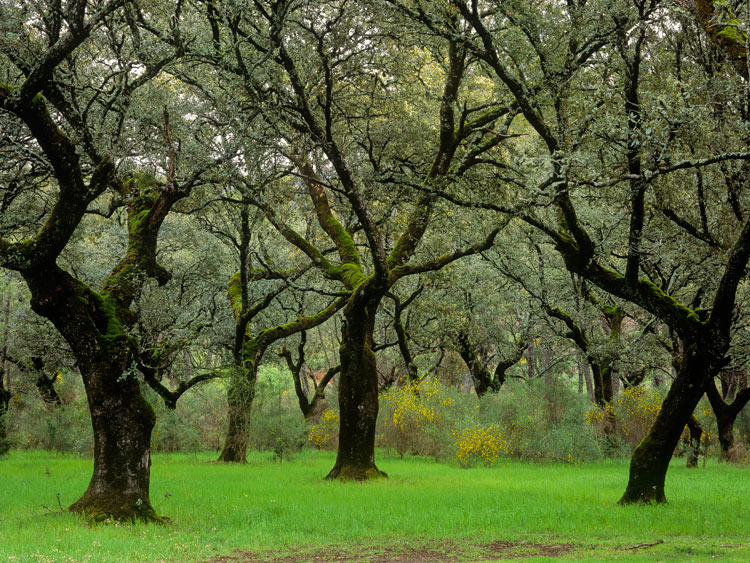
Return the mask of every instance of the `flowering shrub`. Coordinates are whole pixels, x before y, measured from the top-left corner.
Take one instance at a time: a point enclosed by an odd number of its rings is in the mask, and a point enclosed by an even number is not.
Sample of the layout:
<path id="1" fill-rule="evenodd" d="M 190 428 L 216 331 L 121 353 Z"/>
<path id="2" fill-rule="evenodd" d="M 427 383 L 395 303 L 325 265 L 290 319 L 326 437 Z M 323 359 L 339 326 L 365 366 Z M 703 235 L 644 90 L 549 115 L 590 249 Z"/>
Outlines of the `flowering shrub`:
<path id="1" fill-rule="evenodd" d="M 409 385 L 401 387 L 393 387 L 380 396 L 379 432 L 380 444 L 388 448 L 394 448 L 400 456 L 410 453 L 421 455 L 431 455 L 437 458 L 442 457 L 446 448 L 445 437 L 451 433 L 456 402 L 448 388 L 435 381 L 424 379 L 417 385 Z"/>
<path id="2" fill-rule="evenodd" d="M 663 399 L 662 395 L 653 389 L 649 389 L 642 385 L 638 385 L 627 389 L 616 396 L 613 402 L 616 415 L 618 429 L 622 437 L 631 447 L 635 447 L 644 437 L 658 414 Z"/>
<path id="3" fill-rule="evenodd" d="M 477 425 L 452 432 L 456 442 L 456 459 L 462 467 L 469 467 L 475 462 L 481 461 L 486 466 L 491 466 L 495 464 L 500 456 L 509 454 L 509 442 L 505 439 L 503 429 L 498 425 L 483 426 Z"/>
<path id="4" fill-rule="evenodd" d="M 321 414 L 319 422 L 311 427 L 308 434 L 308 439 L 313 445 L 319 449 L 325 448 L 330 449 L 337 447 L 340 418 L 339 410 L 333 409 L 327 409 Z"/>
<path id="5" fill-rule="evenodd" d="M 394 448 L 401 457 L 407 453 L 432 456 L 438 459 L 452 459 L 465 468 L 479 462 L 491 466 L 504 456 L 520 459 L 549 460 L 577 463 L 590 459 L 600 459 L 607 449 L 605 443 L 590 426 L 584 423 L 584 412 L 588 404 L 585 398 L 567 388 L 564 383 L 535 381 L 519 383 L 509 382 L 497 393 L 490 393 L 479 399 L 472 393 L 459 392 L 437 382 L 425 380 L 416 388 L 393 388 L 382 395 L 377 438 L 380 446 Z"/>

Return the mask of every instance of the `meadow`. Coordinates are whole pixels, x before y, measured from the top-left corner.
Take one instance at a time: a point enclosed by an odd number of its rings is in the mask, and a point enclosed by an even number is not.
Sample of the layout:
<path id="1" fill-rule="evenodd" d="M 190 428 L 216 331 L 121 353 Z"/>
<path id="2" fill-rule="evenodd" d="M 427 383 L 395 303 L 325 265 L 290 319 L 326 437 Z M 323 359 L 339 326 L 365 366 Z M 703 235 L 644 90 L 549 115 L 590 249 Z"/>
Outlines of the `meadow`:
<path id="1" fill-rule="evenodd" d="M 668 504 L 620 507 L 616 503 L 627 481 L 627 461 L 621 460 L 576 464 L 501 461 L 493 467 L 463 468 L 425 458 L 380 456 L 378 464 L 391 478 L 365 484 L 326 482 L 322 478 L 333 463 L 333 453 L 305 450 L 281 464 L 268 453 L 251 454 L 248 465 L 215 464 L 215 454 L 156 454 L 152 465 L 151 500 L 157 511 L 171 520 L 165 525 L 121 524 L 89 525 L 83 518 L 61 511 L 85 490 L 92 466 L 91 459 L 38 451 L 14 451 L 0 461 L 0 561 L 313 561 L 354 561 L 419 560 L 415 554 L 432 554 L 422 560 L 484 561 L 506 556 L 566 557 L 578 560 L 593 559 L 661 560 L 678 559 L 750 561 L 750 468 L 708 461 L 705 466 L 690 470 L 677 458 L 669 471 L 667 487 Z M 388 560 L 388 553 L 412 554 Z"/>

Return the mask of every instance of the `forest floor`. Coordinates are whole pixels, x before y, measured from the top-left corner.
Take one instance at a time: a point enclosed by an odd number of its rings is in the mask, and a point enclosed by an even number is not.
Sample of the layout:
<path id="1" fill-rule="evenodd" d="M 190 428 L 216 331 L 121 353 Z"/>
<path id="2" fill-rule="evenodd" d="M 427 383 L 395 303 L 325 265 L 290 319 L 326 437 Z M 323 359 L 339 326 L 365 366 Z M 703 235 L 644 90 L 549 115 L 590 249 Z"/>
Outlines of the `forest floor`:
<path id="1" fill-rule="evenodd" d="M 253 453 L 246 465 L 218 464 L 214 454 L 156 454 L 152 465 L 151 502 L 158 513 L 170 519 L 167 525 L 93 525 L 64 509 L 83 493 L 91 474 L 91 459 L 39 451 L 15 451 L 0 459 L 0 561 L 120 563 L 124 562 L 285 563 L 412 563 L 485 562 L 502 560 L 681 561 L 750 561 L 750 468 L 709 462 L 702 468 L 687 470 L 682 459 L 674 459 L 667 479 L 667 505 L 618 506 L 617 501 L 627 481 L 627 459 L 575 464 L 502 461 L 497 466 L 466 469 L 425 458 L 395 458 L 381 453 L 377 462 L 390 478 L 362 484 L 330 482 L 322 479 L 335 460 L 332 452 L 306 451 L 281 464 L 268 453 Z"/>
<path id="2" fill-rule="evenodd" d="M 533 542 L 515 542 L 498 541 L 480 544 L 472 544 L 468 541 L 434 540 L 430 541 L 397 542 L 383 546 L 352 546 L 345 548 L 306 550 L 284 554 L 269 552 L 257 554 L 245 551 L 238 551 L 230 555 L 213 558 L 209 563 L 300 563 L 305 562 L 326 563 L 441 563 L 491 561 L 535 557 L 561 557 L 574 554 L 578 547 L 571 544 L 545 544 Z"/>
<path id="3" fill-rule="evenodd" d="M 610 561 L 614 560 L 633 561 L 667 561 L 671 560 L 712 561 L 746 561 L 750 552 L 747 545 L 737 543 L 680 545 L 671 545 L 663 540 L 652 542 L 643 542 L 633 545 L 598 545 L 588 544 L 493 541 L 489 543 L 475 543 L 468 540 L 426 540 L 424 541 L 396 542 L 385 545 L 352 545 L 348 547 L 335 547 L 281 551 L 254 552 L 238 550 L 229 555 L 214 557 L 205 563 L 482 563 L 507 560 L 535 560 L 547 561 L 555 559 Z"/>

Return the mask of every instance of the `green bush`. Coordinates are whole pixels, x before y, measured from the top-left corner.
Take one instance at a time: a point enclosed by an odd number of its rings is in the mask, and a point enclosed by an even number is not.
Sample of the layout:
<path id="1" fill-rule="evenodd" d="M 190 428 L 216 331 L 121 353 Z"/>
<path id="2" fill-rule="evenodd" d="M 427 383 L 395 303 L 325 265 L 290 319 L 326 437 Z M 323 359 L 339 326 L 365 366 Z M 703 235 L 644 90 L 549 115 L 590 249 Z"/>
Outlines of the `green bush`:
<path id="1" fill-rule="evenodd" d="M 547 381 L 513 382 L 507 384 L 496 394 L 489 393 L 479 400 L 474 393 L 462 393 L 430 380 L 423 381 L 416 391 L 408 387 L 393 388 L 381 396 L 381 406 L 378 424 L 378 445 L 396 452 L 400 457 L 406 454 L 429 455 L 439 459 L 453 459 L 464 467 L 479 463 L 492 465 L 504 457 L 521 459 L 561 461 L 575 463 L 603 458 L 608 450 L 606 441 L 585 422 L 585 415 L 588 401 L 561 382 L 552 379 Z"/>
<path id="2" fill-rule="evenodd" d="M 277 369 L 262 369 L 259 375 L 252 407 L 249 448 L 257 450 L 272 451 L 277 458 L 284 459 L 299 451 L 307 442 L 308 426 L 300 410 L 290 375 Z"/>
<path id="3" fill-rule="evenodd" d="M 191 389 L 179 399 L 175 410 L 170 410 L 165 407 L 163 401 L 151 389 L 143 389 L 156 412 L 157 419 L 152 436 L 152 446 L 155 451 L 166 452 L 182 451 L 187 452 L 217 450 L 221 447 L 226 425 L 226 388 L 223 379 L 204 383 Z"/>
<path id="4" fill-rule="evenodd" d="M 52 451 L 76 453 L 80 455 L 93 455 L 93 435 L 87 403 L 78 400 L 71 404 L 65 404 L 55 408 L 49 408 L 40 401 L 35 401 L 22 410 L 16 412 L 11 426 L 14 446 L 26 449 L 41 449 Z"/>
<path id="5" fill-rule="evenodd" d="M 551 377 L 544 381 L 536 380 L 525 382 L 509 382 L 496 394 L 487 394 L 480 403 L 479 420 L 486 425 L 499 423 L 504 429 L 509 446 L 508 456 L 519 459 L 559 461 L 574 463 L 602 458 L 606 449 L 603 439 L 586 424 L 584 416 L 589 403 L 585 396 L 576 393 L 562 382 Z"/>

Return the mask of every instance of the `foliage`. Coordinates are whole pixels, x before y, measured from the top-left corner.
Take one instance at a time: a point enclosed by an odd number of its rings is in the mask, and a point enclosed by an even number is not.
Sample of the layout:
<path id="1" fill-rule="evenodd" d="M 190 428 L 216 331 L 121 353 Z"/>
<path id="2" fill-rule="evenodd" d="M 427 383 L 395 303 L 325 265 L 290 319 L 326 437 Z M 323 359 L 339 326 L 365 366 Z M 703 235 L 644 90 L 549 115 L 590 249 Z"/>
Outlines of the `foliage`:
<path id="1" fill-rule="evenodd" d="M 276 458 L 287 459 L 293 454 L 300 451 L 305 443 L 308 427 L 303 418 L 296 401 L 296 397 L 291 379 L 287 374 L 271 366 L 261 368 L 257 384 L 249 430 L 249 447 L 259 451 L 273 451 Z"/>
<path id="2" fill-rule="evenodd" d="M 338 409 L 334 408 L 329 408 L 322 412 L 317 423 L 310 428 L 308 435 L 309 442 L 319 449 L 336 449 L 338 445 L 338 436 L 340 421 L 340 415 Z"/>
<path id="3" fill-rule="evenodd" d="M 14 447 L 25 449 L 41 449 L 50 451 L 74 453 L 80 455 L 91 455 L 93 451 L 93 433 L 91 427 L 88 405 L 83 393 L 82 384 L 76 374 L 64 370 L 57 374 L 56 389 L 63 399 L 63 404 L 55 409 L 44 403 L 38 396 L 30 381 L 25 381 L 18 388 L 18 394 L 12 398 L 8 417 L 9 427 L 9 440 Z"/>
<path id="4" fill-rule="evenodd" d="M 510 442 L 505 438 L 506 430 L 496 425 L 476 426 L 463 429 L 459 431 L 453 431 L 456 442 L 456 459 L 462 467 L 470 467 L 475 461 L 480 461 L 486 466 L 493 466 L 501 455 L 508 455 L 510 451 Z"/>
<path id="5" fill-rule="evenodd" d="M 380 445 L 387 448 L 393 448 L 401 458 L 408 453 L 416 455 L 429 455 L 439 459 L 445 456 L 446 442 L 458 421 L 465 418 L 468 405 L 465 397 L 433 379 L 426 378 L 417 385 L 406 385 L 392 388 L 381 395 L 378 430 Z"/>

